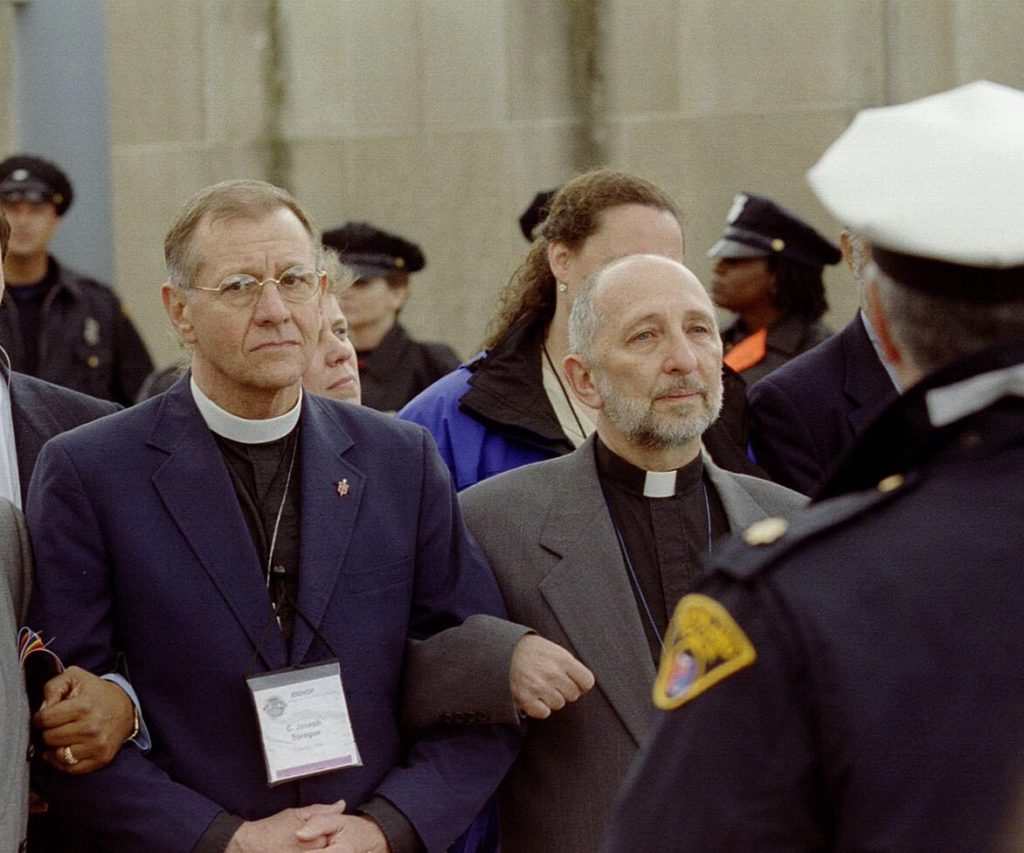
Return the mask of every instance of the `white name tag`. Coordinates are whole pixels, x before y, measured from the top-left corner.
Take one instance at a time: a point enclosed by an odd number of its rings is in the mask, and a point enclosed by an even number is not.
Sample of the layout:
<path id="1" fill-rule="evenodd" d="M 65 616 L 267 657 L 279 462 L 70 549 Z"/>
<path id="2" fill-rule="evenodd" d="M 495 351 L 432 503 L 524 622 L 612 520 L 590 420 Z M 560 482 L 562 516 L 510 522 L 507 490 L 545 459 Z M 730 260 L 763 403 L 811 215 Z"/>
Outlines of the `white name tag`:
<path id="1" fill-rule="evenodd" d="M 333 661 L 308 667 L 288 669 L 246 679 L 253 696 L 261 734 L 269 786 L 362 764 L 350 720 L 338 663 Z"/>

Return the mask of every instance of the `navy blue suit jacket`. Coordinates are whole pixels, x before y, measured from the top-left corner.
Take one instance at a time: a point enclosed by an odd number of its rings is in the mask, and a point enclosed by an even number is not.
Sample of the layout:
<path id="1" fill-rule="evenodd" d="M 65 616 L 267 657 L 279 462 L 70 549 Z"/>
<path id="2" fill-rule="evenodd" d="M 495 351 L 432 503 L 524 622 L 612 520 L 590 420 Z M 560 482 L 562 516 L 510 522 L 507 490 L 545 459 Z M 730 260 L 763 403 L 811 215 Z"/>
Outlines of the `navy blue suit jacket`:
<path id="1" fill-rule="evenodd" d="M 756 461 L 775 481 L 808 495 L 813 494 L 867 426 L 898 395 L 869 338 L 859 311 L 857 316 L 839 333 L 783 365 L 753 385 L 748 392 L 752 447 Z"/>
<path id="2" fill-rule="evenodd" d="M 9 375 L 12 404 L 12 418 L 19 477 L 23 505 L 27 499 L 29 482 L 38 455 L 46 441 L 58 434 L 95 419 L 117 411 L 121 408 L 117 403 L 100 399 L 23 374 L 3 372 L 0 378 L 5 381 Z"/>
<path id="3" fill-rule="evenodd" d="M 64 661 L 106 673 L 122 653 L 153 737 L 153 751 L 123 750 L 110 766 L 87 777 L 66 777 L 39 768 L 46 797 L 101 834 L 114 850 L 188 851 L 222 809 L 252 820 L 297 805 L 345 799 L 352 809 L 378 793 L 400 808 L 430 850 L 443 850 L 468 824 L 508 768 L 519 740 L 514 727 L 437 730 L 411 744 L 401 742 L 397 714 L 407 636 L 420 638 L 459 623 L 471 613 L 504 614 L 496 583 L 462 521 L 450 478 L 425 430 L 368 410 L 305 394 L 302 410 L 299 472 L 301 492 L 299 606 L 337 653 L 363 766 L 268 788 L 247 675 L 332 657 L 299 618 L 290 651 L 276 625 L 260 564 L 220 451 L 191 398 L 187 376 L 165 394 L 104 420 L 62 435 L 45 446 L 36 466 L 28 512 L 39 572 L 30 623 L 49 637 Z"/>

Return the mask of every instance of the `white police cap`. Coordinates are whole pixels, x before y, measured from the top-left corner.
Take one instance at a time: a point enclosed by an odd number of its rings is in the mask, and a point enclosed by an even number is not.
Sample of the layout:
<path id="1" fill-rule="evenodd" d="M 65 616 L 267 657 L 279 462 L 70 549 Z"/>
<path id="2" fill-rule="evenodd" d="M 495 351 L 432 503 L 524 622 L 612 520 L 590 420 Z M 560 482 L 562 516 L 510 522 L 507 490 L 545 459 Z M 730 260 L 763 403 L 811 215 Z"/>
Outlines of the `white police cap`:
<path id="1" fill-rule="evenodd" d="M 834 217 L 890 255 L 926 259 L 948 265 L 1004 271 L 1024 265 L 1024 91 L 981 80 L 940 94 L 901 105 L 863 110 L 808 174 L 809 183 L 823 204 Z M 1008 298 L 1004 288 L 997 287 L 991 298 Z M 1011 286 L 1018 296 L 1024 292 Z"/>

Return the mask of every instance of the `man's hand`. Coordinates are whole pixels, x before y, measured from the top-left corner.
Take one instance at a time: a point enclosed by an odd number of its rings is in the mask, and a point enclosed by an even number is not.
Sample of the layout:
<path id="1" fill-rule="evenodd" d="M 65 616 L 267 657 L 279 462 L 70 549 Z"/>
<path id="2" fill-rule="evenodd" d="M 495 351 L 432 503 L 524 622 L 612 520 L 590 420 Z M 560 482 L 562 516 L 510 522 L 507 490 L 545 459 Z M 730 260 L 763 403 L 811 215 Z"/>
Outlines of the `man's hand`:
<path id="1" fill-rule="evenodd" d="M 225 853 L 290 853 L 294 851 L 321 850 L 327 849 L 331 837 L 342 830 L 346 821 L 352 818 L 344 814 L 345 802 L 339 801 L 331 805 L 319 804 L 296 809 L 287 809 L 260 820 L 246 822 L 238 829 L 225 849 Z"/>
<path id="2" fill-rule="evenodd" d="M 116 755 L 134 728 L 134 706 L 125 692 L 117 685 L 76 666 L 72 666 L 47 682 L 43 689 L 43 701 L 40 709 L 32 718 L 33 725 L 42 730 L 44 743 L 51 748 L 42 753 L 45 760 L 60 771 L 71 774 L 85 774 L 106 766 Z"/>
<path id="3" fill-rule="evenodd" d="M 570 702 L 574 702 L 595 685 L 595 678 L 588 668 L 562 647 L 535 634 L 528 634 L 520 639 L 513 652 L 510 669 L 510 680 L 513 697 L 517 708 L 530 717 L 544 719 Z"/>
<path id="4" fill-rule="evenodd" d="M 369 818 L 356 815 L 343 815 L 341 828 L 330 834 L 326 850 L 332 853 L 388 853 L 389 849 L 385 836 L 376 822 Z M 332 818 L 318 815 L 308 818 L 304 826 L 296 834 L 301 841 L 311 840 L 323 835 Z"/>

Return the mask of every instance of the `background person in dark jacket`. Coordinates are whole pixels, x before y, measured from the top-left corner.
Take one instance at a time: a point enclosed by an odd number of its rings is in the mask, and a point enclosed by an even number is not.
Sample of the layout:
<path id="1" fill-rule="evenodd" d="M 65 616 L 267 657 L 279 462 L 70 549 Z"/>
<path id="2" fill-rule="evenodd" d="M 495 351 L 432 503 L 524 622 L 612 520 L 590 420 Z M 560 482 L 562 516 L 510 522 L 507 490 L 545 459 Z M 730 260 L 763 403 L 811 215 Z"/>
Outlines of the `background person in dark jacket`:
<path id="1" fill-rule="evenodd" d="M 425 267 L 424 255 L 416 244 L 366 223 L 351 222 L 323 234 L 324 245 L 337 251 L 343 263 L 354 269 L 356 281 L 340 295 L 341 307 L 349 323 L 349 333 L 358 355 L 363 405 L 382 411 L 394 412 L 432 383 L 457 367 L 460 359 L 446 344 L 413 340 L 398 322 L 398 316 L 406 300 L 410 275 Z"/>
<path id="2" fill-rule="evenodd" d="M 33 156 L 17 155 L 0 162 L 0 200 L 12 228 L 11 239 L 4 261 L 8 295 L 0 309 L 0 342 L 9 353 L 12 369 L 100 398 L 131 404 L 152 367 L 149 354 L 116 295 L 105 285 L 63 266 L 47 251 L 62 218 L 72 203 L 73 189 L 68 177 L 57 165 Z"/>
<path id="3" fill-rule="evenodd" d="M 718 306 L 736 314 L 736 320 L 721 332 L 726 351 L 725 362 L 741 374 L 749 386 L 796 355 L 810 349 L 831 335 L 831 330 L 818 321 L 828 308 L 821 274 L 824 266 L 836 264 L 841 256 L 839 249 L 792 213 L 769 199 L 749 193 L 739 193 L 734 200 L 723 236 L 707 254 L 716 261 L 711 286 L 712 298 Z"/>

